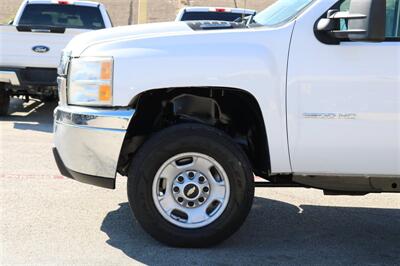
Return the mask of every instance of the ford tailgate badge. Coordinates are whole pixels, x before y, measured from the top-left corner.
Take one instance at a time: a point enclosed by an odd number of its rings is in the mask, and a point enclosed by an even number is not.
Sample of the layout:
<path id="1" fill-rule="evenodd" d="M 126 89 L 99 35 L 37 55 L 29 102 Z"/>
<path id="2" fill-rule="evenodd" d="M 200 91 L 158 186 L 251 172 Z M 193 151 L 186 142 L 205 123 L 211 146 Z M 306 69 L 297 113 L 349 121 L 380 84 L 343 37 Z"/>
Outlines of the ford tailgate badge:
<path id="1" fill-rule="evenodd" d="M 41 45 L 36 46 L 32 47 L 32 50 L 37 53 L 45 53 L 49 51 L 50 49 L 49 47 Z"/>

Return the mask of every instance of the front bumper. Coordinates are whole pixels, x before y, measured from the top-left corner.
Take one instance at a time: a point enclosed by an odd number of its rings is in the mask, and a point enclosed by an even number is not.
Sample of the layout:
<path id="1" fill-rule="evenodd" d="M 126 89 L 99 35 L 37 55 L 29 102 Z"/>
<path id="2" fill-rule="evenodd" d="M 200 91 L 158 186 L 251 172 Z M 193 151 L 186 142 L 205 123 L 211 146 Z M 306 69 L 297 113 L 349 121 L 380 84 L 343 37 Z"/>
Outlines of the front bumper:
<path id="1" fill-rule="evenodd" d="M 115 180 L 120 152 L 126 133 L 129 123 L 134 114 L 135 109 L 107 109 L 91 108 L 72 106 L 59 106 L 55 111 L 54 136 L 55 147 L 54 152 L 55 158 L 60 171 L 64 176 L 75 179 L 82 182 L 108 188 L 115 188 Z"/>

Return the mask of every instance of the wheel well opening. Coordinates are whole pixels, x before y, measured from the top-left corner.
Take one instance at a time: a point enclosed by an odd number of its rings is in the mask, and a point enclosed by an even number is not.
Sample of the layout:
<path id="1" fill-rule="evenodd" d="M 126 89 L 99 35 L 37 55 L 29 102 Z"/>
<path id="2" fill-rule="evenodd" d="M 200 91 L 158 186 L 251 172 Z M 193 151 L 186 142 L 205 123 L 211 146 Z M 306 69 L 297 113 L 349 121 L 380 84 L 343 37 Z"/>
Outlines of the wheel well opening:
<path id="1" fill-rule="evenodd" d="M 199 123 L 218 128 L 228 134 L 246 153 L 252 165 L 254 173 L 259 176 L 267 176 L 270 168 L 270 162 L 267 137 L 263 118 L 260 107 L 254 96 L 242 90 L 230 88 L 182 88 L 158 89 L 145 92 L 137 96 L 132 100 L 130 105 L 135 108 L 136 112 L 128 128 L 120 156 L 118 167 L 118 172 L 127 176 L 130 162 L 135 153 L 146 140 L 154 133 L 170 126 L 182 123 Z"/>

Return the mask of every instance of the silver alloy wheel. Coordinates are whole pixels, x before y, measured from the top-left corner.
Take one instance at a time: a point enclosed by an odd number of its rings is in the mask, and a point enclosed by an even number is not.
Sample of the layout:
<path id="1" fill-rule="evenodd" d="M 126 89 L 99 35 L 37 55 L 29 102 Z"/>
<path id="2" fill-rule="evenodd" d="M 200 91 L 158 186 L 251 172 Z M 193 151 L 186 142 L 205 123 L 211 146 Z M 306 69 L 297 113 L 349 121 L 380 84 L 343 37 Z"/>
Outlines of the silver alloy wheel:
<path id="1" fill-rule="evenodd" d="M 198 153 L 183 153 L 175 156 L 166 161 L 159 169 L 153 181 L 152 190 L 153 200 L 157 209 L 164 218 L 169 222 L 180 227 L 193 229 L 207 226 L 221 216 L 229 202 L 230 192 L 229 180 L 225 171 L 217 161 L 206 155 Z"/>

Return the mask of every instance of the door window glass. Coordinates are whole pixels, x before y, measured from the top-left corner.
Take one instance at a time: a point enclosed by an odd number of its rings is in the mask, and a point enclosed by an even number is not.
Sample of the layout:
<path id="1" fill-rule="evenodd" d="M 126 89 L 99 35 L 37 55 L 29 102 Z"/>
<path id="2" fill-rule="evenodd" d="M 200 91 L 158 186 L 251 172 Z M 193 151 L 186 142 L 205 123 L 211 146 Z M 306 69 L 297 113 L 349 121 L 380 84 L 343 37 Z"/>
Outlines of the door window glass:
<path id="1" fill-rule="evenodd" d="M 400 37 L 400 0 L 387 0 L 386 19 L 386 37 L 391 38 L 395 38 Z"/>

